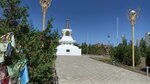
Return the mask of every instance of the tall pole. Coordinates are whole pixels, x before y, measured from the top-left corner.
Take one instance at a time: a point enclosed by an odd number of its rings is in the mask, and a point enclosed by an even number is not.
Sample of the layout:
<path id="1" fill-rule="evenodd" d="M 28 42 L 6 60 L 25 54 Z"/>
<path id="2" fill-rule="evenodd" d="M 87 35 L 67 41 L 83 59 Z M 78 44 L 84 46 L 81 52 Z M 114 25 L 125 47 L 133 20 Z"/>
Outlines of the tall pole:
<path id="1" fill-rule="evenodd" d="M 108 45 L 111 45 L 110 40 L 110 35 L 109 33 L 107 37 L 108 39 Z"/>
<path id="2" fill-rule="evenodd" d="M 135 66 L 135 56 L 134 43 L 134 29 L 135 23 L 137 16 L 137 12 L 134 10 L 129 10 L 128 14 L 130 22 L 131 22 L 132 30 L 132 63 L 133 69 Z"/>
<path id="3" fill-rule="evenodd" d="M 45 29 L 45 23 L 46 17 L 45 19 L 46 13 L 47 12 L 43 12 L 43 19 L 42 30 L 43 32 Z"/>
<path id="4" fill-rule="evenodd" d="M 89 48 L 88 43 L 88 31 L 87 34 L 87 47 L 86 45 L 87 49 L 87 56 L 88 54 L 89 49 L 88 46 Z"/>
<path id="5" fill-rule="evenodd" d="M 119 19 L 117 15 L 117 30 L 116 41 L 116 45 L 118 45 L 118 40 L 119 28 Z"/>
<path id="6" fill-rule="evenodd" d="M 119 26 L 119 20 L 117 15 L 117 36 L 116 37 L 118 41 L 118 32 L 119 28 L 118 30 Z"/>
<path id="7" fill-rule="evenodd" d="M 46 14 L 47 10 L 50 5 L 52 0 L 40 0 L 40 2 L 42 9 L 43 14 L 43 18 L 42 31 L 46 30 L 45 29 Z"/>
<path id="8" fill-rule="evenodd" d="M 133 69 L 135 66 L 135 57 L 134 52 L 135 54 L 134 45 L 134 24 L 132 24 L 132 57 L 133 63 L 132 61 L 133 65 Z"/>

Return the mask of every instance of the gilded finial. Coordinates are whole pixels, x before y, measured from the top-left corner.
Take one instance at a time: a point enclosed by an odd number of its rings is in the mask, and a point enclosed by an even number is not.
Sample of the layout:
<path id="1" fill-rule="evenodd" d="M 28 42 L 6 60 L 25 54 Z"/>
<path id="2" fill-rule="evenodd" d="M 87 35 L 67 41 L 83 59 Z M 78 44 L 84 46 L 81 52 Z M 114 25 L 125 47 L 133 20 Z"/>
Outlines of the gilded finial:
<path id="1" fill-rule="evenodd" d="M 66 29 L 69 29 L 69 22 L 68 24 L 69 20 L 70 19 L 66 19 Z"/>

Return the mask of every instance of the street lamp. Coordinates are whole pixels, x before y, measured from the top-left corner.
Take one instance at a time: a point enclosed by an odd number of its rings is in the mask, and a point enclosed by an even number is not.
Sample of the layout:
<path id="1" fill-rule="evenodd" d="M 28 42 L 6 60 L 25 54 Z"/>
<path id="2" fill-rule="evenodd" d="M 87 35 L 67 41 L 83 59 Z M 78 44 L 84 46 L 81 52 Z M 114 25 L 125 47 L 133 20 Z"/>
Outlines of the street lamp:
<path id="1" fill-rule="evenodd" d="M 52 1 L 53 0 L 40 0 L 41 8 L 42 6 L 43 18 L 43 22 L 42 31 L 44 31 L 45 25 L 45 21 L 46 19 L 45 18 L 47 10 L 50 5 Z"/>
<path id="2" fill-rule="evenodd" d="M 135 65 L 135 57 L 134 52 L 135 54 L 134 47 L 134 28 L 136 20 L 138 16 L 138 12 L 134 10 L 129 10 L 128 13 L 128 17 L 131 23 L 132 29 L 132 65 L 134 69 Z"/>

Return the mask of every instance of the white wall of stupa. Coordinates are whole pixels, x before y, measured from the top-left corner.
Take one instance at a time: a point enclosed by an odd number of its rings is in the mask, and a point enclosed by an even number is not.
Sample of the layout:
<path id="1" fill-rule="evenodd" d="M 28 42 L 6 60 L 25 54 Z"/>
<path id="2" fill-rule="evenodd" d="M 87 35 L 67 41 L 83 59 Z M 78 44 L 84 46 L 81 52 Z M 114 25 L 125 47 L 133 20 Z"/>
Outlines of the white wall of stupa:
<path id="1" fill-rule="evenodd" d="M 60 45 L 57 46 L 57 50 L 56 55 L 59 56 L 65 56 L 63 55 L 68 56 L 81 56 L 81 49 L 74 45 L 75 41 L 74 39 L 73 41 L 72 35 L 72 31 L 73 30 L 69 29 L 68 20 L 67 18 L 66 23 L 66 28 L 64 29 L 62 29 L 62 37 L 59 41 Z"/>

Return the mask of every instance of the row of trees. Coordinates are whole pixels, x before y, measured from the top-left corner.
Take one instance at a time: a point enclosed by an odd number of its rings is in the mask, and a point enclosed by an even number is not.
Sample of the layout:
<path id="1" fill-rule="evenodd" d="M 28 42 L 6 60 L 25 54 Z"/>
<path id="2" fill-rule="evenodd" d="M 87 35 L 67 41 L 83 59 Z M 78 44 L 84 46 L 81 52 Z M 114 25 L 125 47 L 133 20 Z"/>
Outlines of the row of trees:
<path id="1" fill-rule="evenodd" d="M 116 47 L 111 48 L 110 53 L 112 60 L 112 61 L 119 62 L 126 65 L 130 65 L 128 66 L 132 65 L 132 43 L 131 42 L 127 43 L 127 39 L 126 41 L 125 37 L 122 38 L 122 43 L 121 43 Z M 141 60 L 140 59 L 140 51 L 138 47 L 135 47 L 135 65 L 136 65 L 140 64 Z"/>
<path id="2" fill-rule="evenodd" d="M 150 67 L 150 47 L 148 47 L 146 54 L 146 65 Z"/>
<path id="3" fill-rule="evenodd" d="M 28 7 L 26 6 L 21 6 L 21 1 L 19 0 L 0 0 L 0 6 L 3 11 L 3 15 L 0 21 L 0 36 L 6 33 L 10 32 L 14 32 L 15 36 L 16 44 L 17 45 L 16 47 L 17 49 L 20 48 L 23 50 L 23 55 L 15 53 L 13 56 L 13 64 L 17 62 L 17 60 L 19 60 L 25 56 L 28 61 L 27 60 L 28 70 L 29 68 L 30 82 L 32 84 L 43 84 L 41 83 L 48 84 L 52 84 L 53 72 L 54 65 L 56 57 L 55 53 L 56 51 L 56 46 L 58 45 L 58 41 L 59 37 L 58 32 L 54 30 L 52 32 L 52 23 L 53 19 L 49 19 L 48 21 L 46 30 L 43 32 L 36 30 L 32 25 L 32 23 L 29 23 L 28 19 L 27 19 L 29 15 L 28 12 Z"/>
<path id="4" fill-rule="evenodd" d="M 131 66 L 132 64 L 132 41 L 128 42 L 127 41 L 125 37 L 122 37 L 122 43 L 121 43 L 117 46 L 116 47 L 110 46 L 106 47 L 105 48 L 103 44 L 99 45 L 101 44 L 92 44 L 94 45 L 89 44 L 89 45 L 85 43 L 82 43 L 81 46 L 77 45 L 82 49 L 82 54 L 86 54 L 99 55 L 103 55 L 110 54 L 112 61 L 113 62 L 117 62 L 127 65 Z M 146 58 L 145 61 L 147 66 L 150 66 L 150 47 L 147 47 L 146 44 L 145 40 L 142 38 L 139 43 L 139 46 L 138 43 L 135 47 L 135 65 L 139 65 L 141 62 L 141 57 L 145 57 Z"/>
<path id="5" fill-rule="evenodd" d="M 147 66 L 150 66 L 150 46 L 145 46 L 147 45 L 144 39 L 142 38 L 140 42 L 140 46 L 141 56 L 145 57 L 145 61 Z"/>
<path id="6" fill-rule="evenodd" d="M 107 53 L 107 48 L 105 48 L 103 44 L 99 45 L 101 44 L 92 44 L 94 45 L 89 44 L 89 45 L 85 43 L 82 43 L 80 47 L 81 47 L 82 50 L 82 54 L 86 54 L 99 55 L 106 55 Z"/>
<path id="7" fill-rule="evenodd" d="M 132 44 L 131 40 L 128 44 L 126 39 L 124 36 L 122 39 L 122 43 L 121 43 L 117 46 L 116 47 L 112 47 L 110 50 L 110 54 L 112 59 L 112 61 L 121 63 L 127 65 L 131 66 L 132 64 Z M 143 38 L 140 40 L 140 42 L 139 46 L 135 46 L 135 65 L 139 65 L 141 62 L 141 57 L 146 57 L 146 62 L 147 66 L 150 66 L 150 47 L 148 47 L 147 48 L 146 43 Z"/>

